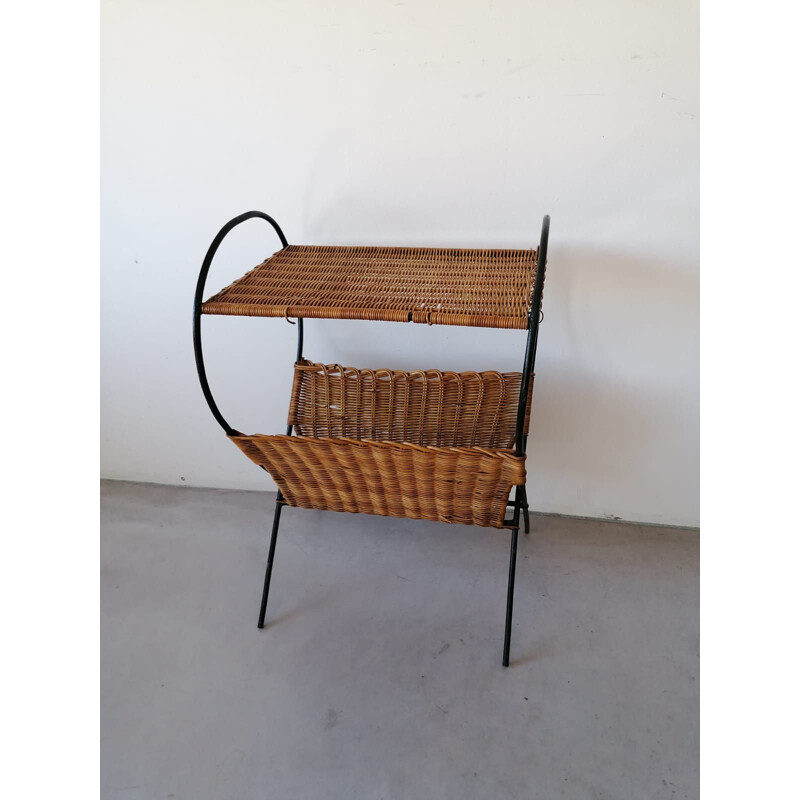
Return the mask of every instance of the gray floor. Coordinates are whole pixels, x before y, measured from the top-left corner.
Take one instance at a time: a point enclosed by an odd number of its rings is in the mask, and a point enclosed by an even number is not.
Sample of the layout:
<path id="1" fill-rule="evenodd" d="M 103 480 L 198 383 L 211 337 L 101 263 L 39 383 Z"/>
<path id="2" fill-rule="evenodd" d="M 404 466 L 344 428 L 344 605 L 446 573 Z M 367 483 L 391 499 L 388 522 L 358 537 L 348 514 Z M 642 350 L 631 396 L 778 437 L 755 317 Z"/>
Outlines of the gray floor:
<path id="1" fill-rule="evenodd" d="M 284 510 L 266 629 L 258 631 L 256 623 L 274 495 L 102 482 L 102 797 L 246 800 L 261 798 L 421 798 L 669 800 L 698 797 L 698 532 L 537 515 L 531 537 L 520 536 L 511 668 L 501 667 L 509 534 L 488 529 L 291 509 Z"/>

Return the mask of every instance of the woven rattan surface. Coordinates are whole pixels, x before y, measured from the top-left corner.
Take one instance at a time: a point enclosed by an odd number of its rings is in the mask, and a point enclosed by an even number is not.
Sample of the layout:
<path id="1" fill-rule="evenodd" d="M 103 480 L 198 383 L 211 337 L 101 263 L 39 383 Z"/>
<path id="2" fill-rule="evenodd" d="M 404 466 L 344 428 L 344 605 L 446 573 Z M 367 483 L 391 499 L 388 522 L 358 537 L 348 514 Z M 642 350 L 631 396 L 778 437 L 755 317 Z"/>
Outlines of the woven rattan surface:
<path id="1" fill-rule="evenodd" d="M 312 363 L 305 360 L 296 364 L 288 421 L 299 435 L 320 438 L 345 438 L 405 442 L 442 447 L 480 447 L 494 449 L 511 449 L 514 445 L 515 429 L 522 373 L 432 371 L 407 372 L 384 369 L 373 370 Z M 531 406 L 529 395 L 525 434 Z"/>
<path id="2" fill-rule="evenodd" d="M 288 246 L 203 303 L 202 313 L 224 315 L 378 320 L 481 327 L 526 329 L 536 267 L 536 250 L 307 246 Z"/>
<path id="3" fill-rule="evenodd" d="M 494 451 L 478 448 L 450 448 L 426 447 L 405 443 L 362 441 L 351 439 L 317 439 L 299 436 L 258 435 L 229 437 L 251 460 L 269 471 L 289 505 L 313 509 L 344 511 L 502 528 L 511 486 L 525 483 L 525 459 L 506 451 Z"/>

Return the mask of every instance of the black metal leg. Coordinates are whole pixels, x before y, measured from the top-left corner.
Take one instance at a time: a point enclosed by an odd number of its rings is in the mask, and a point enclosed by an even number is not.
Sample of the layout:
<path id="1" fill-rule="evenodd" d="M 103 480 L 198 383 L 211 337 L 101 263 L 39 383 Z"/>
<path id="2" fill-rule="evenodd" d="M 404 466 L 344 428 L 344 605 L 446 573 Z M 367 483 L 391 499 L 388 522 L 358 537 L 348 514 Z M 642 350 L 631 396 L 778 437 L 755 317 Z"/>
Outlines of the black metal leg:
<path id="1" fill-rule="evenodd" d="M 524 521 L 524 531 L 526 535 L 530 533 L 530 519 L 529 514 L 526 487 L 524 486 L 518 486 L 516 490 L 521 499 L 521 506 L 523 511 Z"/>
<path id="2" fill-rule="evenodd" d="M 507 604 L 503 658 L 503 666 L 508 667 L 509 663 L 509 659 L 513 606 L 516 557 L 517 553 L 518 527 L 513 527 L 512 532 L 508 587 Z"/>
<path id="3" fill-rule="evenodd" d="M 275 510 L 267 564 L 260 611 L 258 623 L 258 628 L 264 628 L 264 623 L 268 598 L 278 530 L 279 526 L 281 511 L 284 504 L 282 495 L 279 490 L 277 497 Z"/>

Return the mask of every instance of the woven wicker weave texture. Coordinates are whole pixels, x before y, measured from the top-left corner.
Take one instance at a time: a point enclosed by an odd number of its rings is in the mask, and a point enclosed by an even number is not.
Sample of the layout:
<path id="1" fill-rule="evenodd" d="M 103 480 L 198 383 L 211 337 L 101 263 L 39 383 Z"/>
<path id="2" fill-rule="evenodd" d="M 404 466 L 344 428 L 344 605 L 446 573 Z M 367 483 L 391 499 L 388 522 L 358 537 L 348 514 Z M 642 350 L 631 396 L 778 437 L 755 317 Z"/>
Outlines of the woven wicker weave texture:
<path id="1" fill-rule="evenodd" d="M 307 246 L 291 245 L 279 251 L 242 277 L 206 301 L 201 308 L 204 314 L 247 316 L 357 319 L 500 328 L 526 329 L 535 277 L 537 255 L 535 250 Z"/>
<path id="2" fill-rule="evenodd" d="M 253 461 L 269 471 L 289 505 L 322 510 L 348 511 L 496 527 L 502 527 L 510 488 L 525 482 L 525 459 L 513 453 L 517 409 L 522 373 L 366 370 L 302 361 L 296 364 L 288 418 L 298 436 L 272 435 L 235 436 L 230 439 Z"/>
<path id="3" fill-rule="evenodd" d="M 407 372 L 384 369 L 372 370 L 312 363 L 304 360 L 296 364 L 288 421 L 299 435 L 321 438 L 346 438 L 404 442 L 442 447 L 481 447 L 493 449 L 511 449 L 514 445 L 516 421 L 522 373 L 426 371 Z M 531 403 L 529 393 L 524 432 L 527 435 Z"/>
<path id="4" fill-rule="evenodd" d="M 512 453 L 472 448 L 440 448 L 403 443 L 361 441 L 350 439 L 325 439 L 280 435 L 254 435 L 229 437 L 252 461 L 268 469 L 289 505 L 315 509 L 354 512 L 501 528 L 511 487 L 525 483 L 525 459 Z"/>

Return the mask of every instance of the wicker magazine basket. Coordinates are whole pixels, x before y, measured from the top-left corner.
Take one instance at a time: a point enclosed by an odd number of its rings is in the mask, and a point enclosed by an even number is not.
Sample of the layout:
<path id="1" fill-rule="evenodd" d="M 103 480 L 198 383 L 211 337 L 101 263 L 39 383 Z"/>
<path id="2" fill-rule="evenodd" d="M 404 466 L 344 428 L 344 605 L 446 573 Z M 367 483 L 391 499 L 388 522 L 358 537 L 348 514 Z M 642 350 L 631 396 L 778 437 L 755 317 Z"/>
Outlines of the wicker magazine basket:
<path id="1" fill-rule="evenodd" d="M 298 436 L 274 435 L 234 436 L 230 439 L 253 461 L 266 469 L 276 481 L 288 505 L 323 510 L 347 511 L 503 528 L 510 487 L 525 484 L 525 458 L 515 455 L 512 447 L 522 373 L 362 370 L 301 361 L 296 364 L 288 422 Z"/>

